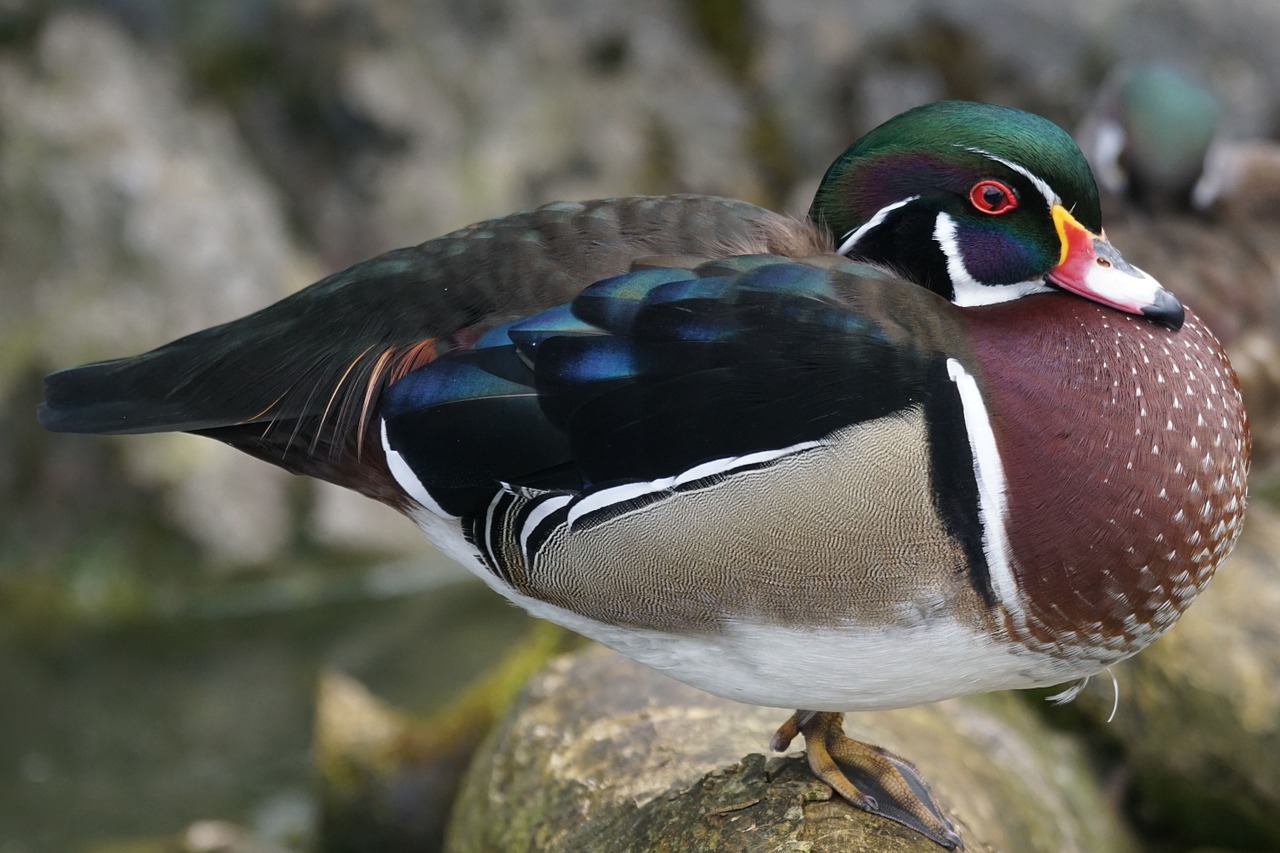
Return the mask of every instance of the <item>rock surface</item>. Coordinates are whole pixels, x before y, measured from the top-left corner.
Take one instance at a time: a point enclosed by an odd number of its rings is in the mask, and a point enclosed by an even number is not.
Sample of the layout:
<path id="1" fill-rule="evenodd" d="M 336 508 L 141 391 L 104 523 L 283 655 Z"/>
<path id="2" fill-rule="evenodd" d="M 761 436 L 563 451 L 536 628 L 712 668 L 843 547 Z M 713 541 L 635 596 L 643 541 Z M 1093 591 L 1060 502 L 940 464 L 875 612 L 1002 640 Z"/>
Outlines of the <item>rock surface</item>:
<path id="1" fill-rule="evenodd" d="M 741 705 L 697 691 L 601 648 L 558 658 L 531 680 L 474 760 L 456 806 L 447 847 L 450 853 L 502 851 L 805 851 L 809 853 L 909 851 L 936 853 L 936 845 L 892 822 L 859 811 L 832 796 L 829 788 L 812 777 L 801 755 L 765 757 L 767 738 L 788 712 Z M 1131 850 L 1129 839 L 1075 743 L 1046 729 L 1026 707 L 1010 695 L 953 701 L 903 711 L 851 715 L 845 725 L 850 733 L 915 760 L 972 851 L 1090 853 Z"/>

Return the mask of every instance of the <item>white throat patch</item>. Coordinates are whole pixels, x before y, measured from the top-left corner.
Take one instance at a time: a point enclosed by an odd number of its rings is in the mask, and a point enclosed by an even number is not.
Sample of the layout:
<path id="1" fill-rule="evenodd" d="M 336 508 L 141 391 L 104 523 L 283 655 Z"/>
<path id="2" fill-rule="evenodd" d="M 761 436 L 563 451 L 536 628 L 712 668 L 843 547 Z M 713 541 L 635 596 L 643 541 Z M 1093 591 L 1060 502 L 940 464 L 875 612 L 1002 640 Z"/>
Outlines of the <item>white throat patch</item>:
<path id="1" fill-rule="evenodd" d="M 1051 288 L 1041 279 L 1009 284 L 986 284 L 974 279 L 966 267 L 958 241 L 955 221 L 946 212 L 939 212 L 933 235 L 945 256 L 948 275 L 953 285 L 955 304 L 964 307 L 1001 303 L 1039 292 L 1050 292 Z"/>

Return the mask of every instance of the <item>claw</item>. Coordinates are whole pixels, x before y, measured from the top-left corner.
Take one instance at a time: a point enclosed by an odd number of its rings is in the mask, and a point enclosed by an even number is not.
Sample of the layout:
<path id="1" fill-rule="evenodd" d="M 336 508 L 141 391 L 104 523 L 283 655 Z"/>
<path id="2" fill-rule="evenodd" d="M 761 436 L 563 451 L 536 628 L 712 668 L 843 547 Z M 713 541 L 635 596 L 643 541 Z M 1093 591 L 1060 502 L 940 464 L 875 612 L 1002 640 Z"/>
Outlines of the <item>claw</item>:
<path id="1" fill-rule="evenodd" d="M 809 765 L 813 773 L 843 798 L 863 810 L 886 817 L 920 833 L 948 849 L 963 849 L 963 842 L 935 799 L 914 764 L 884 749 L 850 739 L 843 731 L 843 713 L 802 711 L 797 712 L 780 727 L 770 741 L 774 751 L 783 752 L 798 734 L 804 734 Z"/>

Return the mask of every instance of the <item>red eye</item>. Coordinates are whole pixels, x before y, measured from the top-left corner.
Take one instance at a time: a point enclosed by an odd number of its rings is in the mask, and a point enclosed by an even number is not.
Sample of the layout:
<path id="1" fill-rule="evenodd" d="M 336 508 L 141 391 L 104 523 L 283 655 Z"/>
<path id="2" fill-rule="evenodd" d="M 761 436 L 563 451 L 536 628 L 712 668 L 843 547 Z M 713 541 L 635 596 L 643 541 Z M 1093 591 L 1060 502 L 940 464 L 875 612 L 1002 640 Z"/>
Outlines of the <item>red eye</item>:
<path id="1" fill-rule="evenodd" d="M 1019 202 L 1012 188 L 1001 182 L 994 180 L 983 180 L 974 185 L 970 191 L 969 198 L 974 207 L 980 211 L 990 214 L 1003 214 L 1015 208 Z"/>

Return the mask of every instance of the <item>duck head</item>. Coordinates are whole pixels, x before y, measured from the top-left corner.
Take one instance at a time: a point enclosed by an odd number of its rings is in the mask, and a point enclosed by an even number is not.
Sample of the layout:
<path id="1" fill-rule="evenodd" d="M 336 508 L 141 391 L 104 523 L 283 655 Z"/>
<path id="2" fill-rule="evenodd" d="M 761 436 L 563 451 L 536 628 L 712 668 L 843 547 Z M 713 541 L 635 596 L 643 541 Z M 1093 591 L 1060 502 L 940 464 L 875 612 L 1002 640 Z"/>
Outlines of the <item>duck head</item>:
<path id="1" fill-rule="evenodd" d="M 1176 330 L 1183 322 L 1182 304 L 1152 277 L 1128 263 L 1103 235 L 1098 191 L 1086 160 L 1070 135 L 1047 119 L 1023 111 L 985 103 L 944 101 L 917 107 L 882 124 L 850 146 L 827 171 L 810 210 L 810 217 L 833 233 L 838 252 L 850 258 L 882 266 L 962 306 L 988 305 L 1059 288 L 1128 313 L 1143 315 Z"/>

